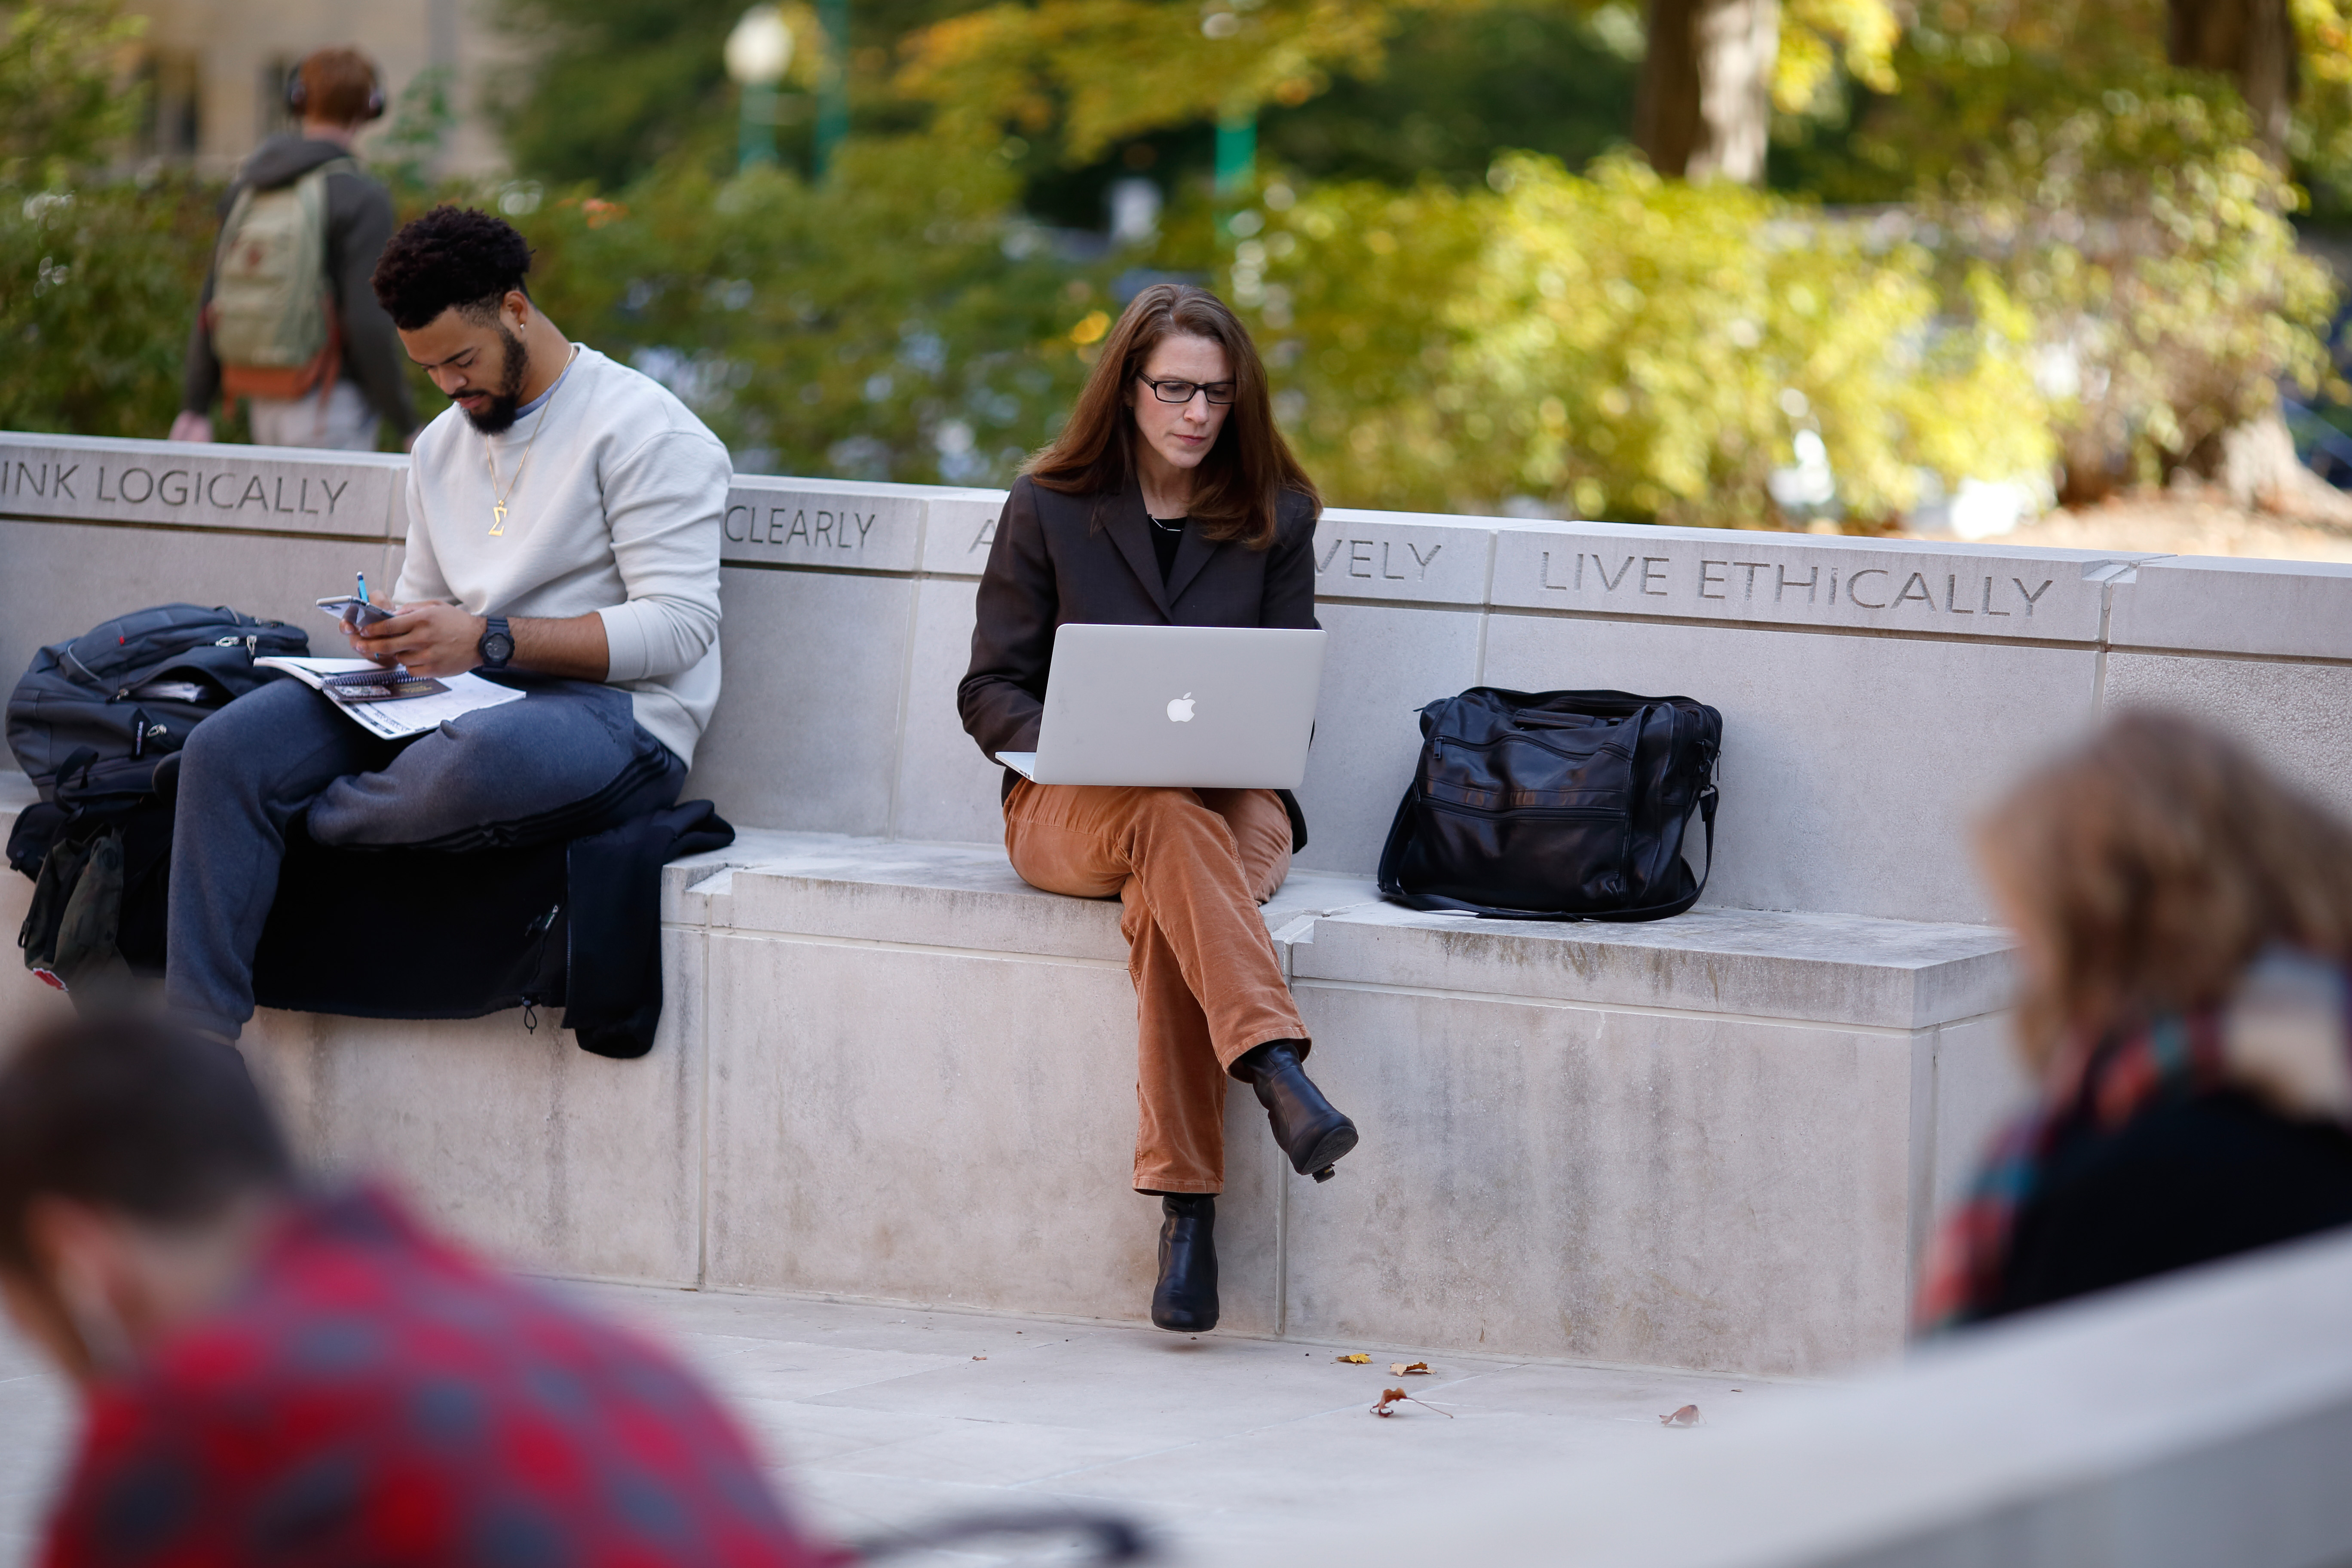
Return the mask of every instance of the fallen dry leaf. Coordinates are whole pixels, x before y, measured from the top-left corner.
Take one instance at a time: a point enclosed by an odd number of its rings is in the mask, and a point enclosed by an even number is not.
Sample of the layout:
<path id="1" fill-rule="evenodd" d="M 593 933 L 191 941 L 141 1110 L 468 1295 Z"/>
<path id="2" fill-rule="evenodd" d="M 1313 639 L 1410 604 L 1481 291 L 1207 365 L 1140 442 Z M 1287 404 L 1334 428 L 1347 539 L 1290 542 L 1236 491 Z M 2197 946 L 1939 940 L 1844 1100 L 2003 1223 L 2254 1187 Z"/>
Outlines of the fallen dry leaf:
<path id="1" fill-rule="evenodd" d="M 1354 1352 L 1339 1355 L 1334 1358 L 1338 1363 L 1359 1365 L 1369 1364 L 1370 1359 L 1368 1352 Z"/>
<path id="2" fill-rule="evenodd" d="M 1417 1362 L 1412 1363 L 1391 1363 L 1390 1371 L 1396 1375 L 1426 1374 L 1430 1373 L 1429 1363 Z"/>
<path id="3" fill-rule="evenodd" d="M 1699 1408 L 1694 1404 L 1685 1405 L 1670 1414 L 1660 1417 L 1662 1425 L 1669 1426 L 1694 1426 L 1700 1424 L 1701 1415 Z"/>
<path id="4" fill-rule="evenodd" d="M 1436 1407 L 1413 1398 L 1400 1388 L 1385 1389 L 1381 1398 L 1370 1409 L 1370 1413 L 1384 1417 L 1391 1416 L 1396 1413 L 1390 1407 L 1394 1404 L 1403 1402 L 1423 1404 L 1425 1408 L 1436 1410 Z M 1437 1410 L 1439 1414 L 1454 1418 L 1452 1412 Z"/>

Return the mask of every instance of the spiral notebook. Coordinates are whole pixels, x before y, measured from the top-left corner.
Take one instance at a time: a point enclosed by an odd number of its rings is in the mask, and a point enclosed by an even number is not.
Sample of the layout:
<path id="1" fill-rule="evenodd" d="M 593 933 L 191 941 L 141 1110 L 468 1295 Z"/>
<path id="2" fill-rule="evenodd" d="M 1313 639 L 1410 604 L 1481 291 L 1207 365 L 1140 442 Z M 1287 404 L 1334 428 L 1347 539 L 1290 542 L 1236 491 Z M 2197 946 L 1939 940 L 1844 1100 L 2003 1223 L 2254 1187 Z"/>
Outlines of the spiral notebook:
<path id="1" fill-rule="evenodd" d="M 349 658 L 264 658 L 254 660 L 256 668 L 277 669 L 332 698 L 330 683 L 341 677 L 347 689 L 355 685 L 360 690 L 386 689 L 386 695 L 360 697 L 357 690 L 336 700 L 337 707 L 363 729 L 384 739 L 403 739 L 428 731 L 462 714 L 524 699 L 527 692 L 490 682 L 469 673 L 423 680 L 383 669 L 367 659 Z M 411 680 L 433 689 L 403 695 Z"/>

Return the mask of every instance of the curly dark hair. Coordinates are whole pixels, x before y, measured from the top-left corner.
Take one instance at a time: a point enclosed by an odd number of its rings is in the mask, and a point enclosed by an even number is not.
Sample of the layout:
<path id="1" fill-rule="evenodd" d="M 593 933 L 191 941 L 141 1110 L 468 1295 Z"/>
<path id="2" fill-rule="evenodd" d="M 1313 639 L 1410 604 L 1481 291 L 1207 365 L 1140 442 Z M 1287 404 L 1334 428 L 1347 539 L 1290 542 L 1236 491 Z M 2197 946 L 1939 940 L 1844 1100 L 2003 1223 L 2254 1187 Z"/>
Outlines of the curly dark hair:
<path id="1" fill-rule="evenodd" d="M 488 213 L 445 205 L 435 208 L 402 227 L 385 247 L 372 277 L 373 291 L 400 330 L 421 330 L 451 307 L 481 319 L 492 316 L 508 290 L 522 290 L 528 298 L 526 277 L 531 263 L 531 249 L 518 230 Z"/>

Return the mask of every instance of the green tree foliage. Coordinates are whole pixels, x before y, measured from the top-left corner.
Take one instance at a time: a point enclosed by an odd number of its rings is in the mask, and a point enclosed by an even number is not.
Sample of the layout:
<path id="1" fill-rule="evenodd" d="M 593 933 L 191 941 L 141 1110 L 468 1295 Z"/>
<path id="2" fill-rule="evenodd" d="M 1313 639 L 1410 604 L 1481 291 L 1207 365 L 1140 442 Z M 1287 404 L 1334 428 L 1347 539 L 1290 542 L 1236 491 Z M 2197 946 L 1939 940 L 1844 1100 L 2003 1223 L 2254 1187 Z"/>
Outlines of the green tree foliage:
<path id="1" fill-rule="evenodd" d="M 1660 180 L 1622 153 L 1576 168 L 1603 139 L 1601 119 L 1552 118 L 1496 53 L 1561 58 L 1622 39 L 1627 7 L 1348 0 L 1045 0 L 951 14 L 955 0 L 865 0 L 850 60 L 860 130 L 822 185 L 774 169 L 730 179 L 734 98 L 718 76 L 719 40 L 737 13 L 631 0 L 528 0 L 556 46 L 523 95 L 525 177 L 477 189 L 429 184 L 447 111 L 430 83 L 404 102 L 389 174 L 408 211 L 436 198 L 490 205 L 522 226 L 541 255 L 535 288 L 565 328 L 670 380 L 754 469 L 997 483 L 1055 429 L 1118 305 L 1113 276 L 1135 265 L 1217 279 L 1268 343 L 1284 419 L 1338 501 L 1490 509 L 1517 497 L 1587 515 L 1690 522 L 1771 521 L 1766 479 L 1806 431 L 1826 443 L 1849 521 L 1867 526 L 1901 511 L 1927 480 L 2033 474 L 2062 441 L 2074 470 L 2109 462 L 2153 474 L 2198 459 L 2221 427 L 2265 408 L 2273 377 L 2319 380 L 2328 285 L 2294 253 L 2290 189 L 2251 147 L 2226 79 L 2162 67 L 2159 0 L 1927 0 L 1898 41 L 1885 0 L 1789 0 L 1774 89 L 1783 112 L 1836 117 L 1853 83 L 1869 89 L 1852 124 L 1788 155 L 1825 189 L 1897 204 L 1859 217 L 1749 190 Z M 114 82 L 123 34 L 98 0 L 61 0 L 0 52 L 0 121 L 14 184 L 0 192 L 0 333 L 18 353 L 0 420 L 12 426 L 154 435 L 170 419 L 187 318 L 213 238 L 215 192 L 191 184 L 110 185 L 87 173 L 125 111 L 88 84 Z M 1262 109 L 1265 150 L 1289 170 L 1223 230 L 1204 185 L 1178 177 L 1155 246 L 1091 261 L 1023 215 L 1042 170 L 1175 144 L 1237 101 Z M 2326 93 L 2352 89 L 2314 67 L 2298 157 L 2326 144 Z M 2306 39 L 2326 36 L 2352 0 L 2294 0 Z M 1493 159 L 1513 124 L 1565 136 L 1583 139 Z M 793 5 L 802 72 L 824 58 L 810 11 Z M 1628 49 L 1600 81 L 1628 90 Z M 899 75 L 886 46 L 912 30 Z M 595 72 L 640 73 L 608 93 Z"/>
<path id="2" fill-rule="evenodd" d="M 121 436 L 160 435 L 177 409 L 182 346 L 211 247 L 215 192 L 170 181 L 145 189 L 102 183 L 66 188 L 104 157 L 138 123 L 140 96 L 124 89 L 128 50 L 141 28 L 109 0 L 38 0 L 0 12 L 0 342 L 6 345 L 10 373 L 0 380 L 0 427 Z"/>
<path id="3" fill-rule="evenodd" d="M 1517 155 L 1496 164 L 1490 191 L 1425 187 L 1405 194 L 1367 184 L 1326 187 L 1276 213 L 1242 260 L 1264 259 L 1261 307 L 1290 428 L 1338 500 L 1360 505 L 1488 509 L 1516 494 L 1580 515 L 1681 522 L 1768 521 L 1767 473 L 1790 460 L 1797 430 L 1818 429 L 1843 483 L 1845 505 L 1864 518 L 1883 517 L 1916 500 L 1921 468 L 1948 476 L 2032 472 L 2051 457 L 2044 412 L 2025 363 L 2031 321 L 1981 268 L 1961 279 L 1965 321 L 1941 320 L 1931 255 L 1874 228 L 1737 186 L 1660 181 L 1635 159 L 1611 158 L 1580 177 L 1549 160 Z"/>
<path id="4" fill-rule="evenodd" d="M 613 201 L 575 195 L 516 217 L 538 250 L 533 289 L 566 331 L 660 373 L 681 389 L 739 455 L 761 470 L 917 481 L 1002 482 L 1027 451 L 1052 435 L 1086 371 L 1071 331 L 1090 321 L 1098 338 L 1107 301 L 1098 280 L 1053 260 L 1011 212 L 1012 180 L 999 163 L 951 154 L 924 139 L 852 140 L 833 180 L 814 188 L 788 173 L 761 171 L 720 184 L 692 166 L 658 171 Z"/>
<path id="5" fill-rule="evenodd" d="M 457 125 L 457 113 L 450 96 L 453 73 L 450 68 L 436 66 L 419 71 L 404 88 L 392 109 L 391 119 L 375 142 L 370 161 L 373 174 L 397 193 L 413 194 L 429 185 L 434 180 L 434 168 Z"/>
<path id="6" fill-rule="evenodd" d="M 1949 229 L 1948 253 L 1993 268 L 2034 315 L 2038 332 L 2068 389 L 2056 420 L 2075 492 L 2094 495 L 2116 479 L 2159 479 L 2181 465 L 2211 472 L 2222 431 L 2274 409 L 2279 380 L 2344 398 L 2323 342 L 2337 292 L 2324 265 L 2299 252 L 2288 219 L 2296 194 L 2251 142 L 2241 109 L 2182 89 L 2147 99 L 2120 90 L 2047 128 L 2021 120 L 1948 176 L 1923 205 L 1924 216 Z"/>
<path id="7" fill-rule="evenodd" d="M 508 150 L 520 169 L 566 184 L 587 181 L 615 188 L 635 179 L 677 148 L 723 138 L 729 91 L 720 59 L 721 46 L 740 8 L 728 0 L 510 0 L 503 14 L 508 32 L 538 45 L 530 65 L 517 68 L 502 94 L 501 127 Z"/>
<path id="8" fill-rule="evenodd" d="M 1259 153 L 1269 163 L 1311 180 L 1375 180 L 1405 188 L 1433 175 L 1461 185 L 1478 183 L 1497 153 L 1516 150 L 1547 154 L 1577 168 L 1628 138 L 1638 65 L 1625 51 L 1625 34 L 1599 34 L 1590 18 L 1554 4 L 1496 5 L 1410 13 L 1390 46 L 1389 65 L 1374 77 L 1339 76 L 1327 91 L 1296 107 L 1270 106 L 1261 118 Z M 1622 26 L 1636 26 L 1628 11 Z"/>
<path id="9" fill-rule="evenodd" d="M 143 22 L 123 16 L 116 0 L 30 0 L 0 10 L 0 185 L 47 188 L 61 184 L 75 168 L 93 163 L 136 125 L 141 108 L 140 95 L 121 89 L 122 55 L 142 31 Z"/>
<path id="10" fill-rule="evenodd" d="M 2297 174 L 2315 198 L 2317 205 L 2338 222 L 2352 217 L 2352 0 L 2290 0 L 2300 47 L 2303 91 L 2289 131 L 2288 148 Z"/>
<path id="11" fill-rule="evenodd" d="M 1472 0 L 1202 0 L 1198 7 L 1159 0 L 1001 0 L 937 23 L 907 39 L 900 89 L 936 107 L 940 129 L 956 139 L 988 143 L 1009 129 L 1032 139 L 1052 132 L 1070 162 L 1087 163 L 1122 140 L 1229 113 L 1305 104 L 1343 78 L 1380 80 L 1392 58 L 1407 62 L 1402 76 L 1423 88 L 1426 57 L 1414 46 L 1432 22 L 1475 19 L 1489 8 Z M 1809 113 L 1843 74 L 1880 87 L 1893 85 L 1888 61 L 1900 27 L 1891 0 L 1789 0 L 1770 89 L 1789 112 Z M 1545 19 L 1554 24 L 1608 12 L 1632 22 L 1628 0 L 1556 0 Z M 1484 119 L 1486 86 L 1472 82 L 1453 108 Z M 1554 84 L 1555 97 L 1570 97 L 1580 83 L 1567 78 Z M 1629 94 L 1618 131 L 1630 130 Z"/>
<path id="12" fill-rule="evenodd" d="M 2301 199 L 2257 150 L 2242 101 L 2228 78 L 2166 65 L 2164 7 L 2154 0 L 1937 0 L 1891 57 L 1901 92 L 1871 102 L 1844 134 L 1820 137 L 1788 159 L 1784 174 L 1844 201 L 1910 201 L 1937 227 L 1949 264 L 1989 266 L 2034 317 L 2044 365 L 2063 390 L 2053 407 L 2071 493 L 2089 497 L 2121 480 L 2161 478 L 2181 464 L 2210 470 L 2221 430 L 2270 411 L 2281 377 L 2313 391 L 2330 379 L 2322 339 L 2335 299 L 2326 270 L 2297 252 L 2289 216 Z M 2307 50 L 2302 135 L 2346 89 L 2338 0 L 2296 0 Z"/>
<path id="13" fill-rule="evenodd" d="M 9 374 L 0 379 L 0 428 L 127 437 L 161 437 L 179 407 L 183 351 L 216 227 L 217 188 L 165 181 L 150 187 L 105 184 L 71 193 L 0 190 L 0 342 L 7 345 Z"/>
<path id="14" fill-rule="evenodd" d="M 522 47 L 525 59 L 500 87 L 496 101 L 508 151 L 521 174 L 563 184 L 589 181 L 610 192 L 631 184 L 677 154 L 698 158 L 717 169 L 731 163 L 740 100 L 722 66 L 723 41 L 750 0 L 497 0 L 502 26 Z M 847 7 L 850 29 L 845 70 L 856 124 L 867 132 L 909 130 L 920 120 L 921 107 L 901 99 L 891 84 L 894 54 L 902 35 L 966 6 L 970 0 L 857 0 Z M 784 155 L 805 164 L 813 119 L 809 90 L 827 58 L 828 43 L 807 3 L 782 6 L 797 40 L 778 136 Z"/>
<path id="15" fill-rule="evenodd" d="M 2235 88 L 2221 74 L 2173 70 L 2166 58 L 2167 7 L 2162 0 L 1932 0 L 1888 51 L 1883 75 L 1854 74 L 1860 90 L 1852 107 L 1834 102 L 1848 79 L 1822 77 L 1820 112 L 1812 121 L 1785 121 L 1774 182 L 1837 201 L 1900 201 L 1987 156 L 2000 157 L 2012 127 L 2022 123 L 2046 132 L 2089 110 L 2189 94 L 2200 98 L 2237 132 L 2245 129 Z M 2301 47 L 2302 92 L 2288 140 L 2298 177 L 2325 192 L 2352 192 L 2352 0 L 2290 0 Z"/>
<path id="16" fill-rule="evenodd" d="M 1334 68 L 1367 73 L 1379 66 L 1402 8 L 1364 0 L 1210 0 L 1201 8 L 1158 0 L 1005 0 L 936 24 L 908 40 L 900 89 L 934 106 L 939 132 L 954 142 L 992 145 L 1008 127 L 1030 137 L 1055 130 L 1071 162 L 1087 163 L 1119 142 L 1148 132 L 1271 103 L 1301 104 L 1327 87 Z"/>

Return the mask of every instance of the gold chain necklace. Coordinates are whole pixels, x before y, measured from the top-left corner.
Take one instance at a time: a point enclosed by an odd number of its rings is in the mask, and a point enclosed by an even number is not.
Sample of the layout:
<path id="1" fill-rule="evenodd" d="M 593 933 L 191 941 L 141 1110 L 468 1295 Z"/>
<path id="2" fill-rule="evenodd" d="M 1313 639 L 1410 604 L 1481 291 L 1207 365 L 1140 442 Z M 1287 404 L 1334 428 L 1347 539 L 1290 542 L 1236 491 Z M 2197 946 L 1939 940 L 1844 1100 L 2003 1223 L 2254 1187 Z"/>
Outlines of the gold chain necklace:
<path id="1" fill-rule="evenodd" d="M 534 426 L 514 476 L 502 492 L 499 489 L 494 451 L 488 436 L 485 435 L 485 453 L 493 489 L 493 521 L 488 532 L 490 537 L 501 537 L 508 509 L 506 502 L 523 476 L 539 435 L 551 411 L 552 400 L 580 352 L 579 345 L 573 344 L 567 358 L 566 365 L 546 395 L 547 401 L 541 405 Z"/>

